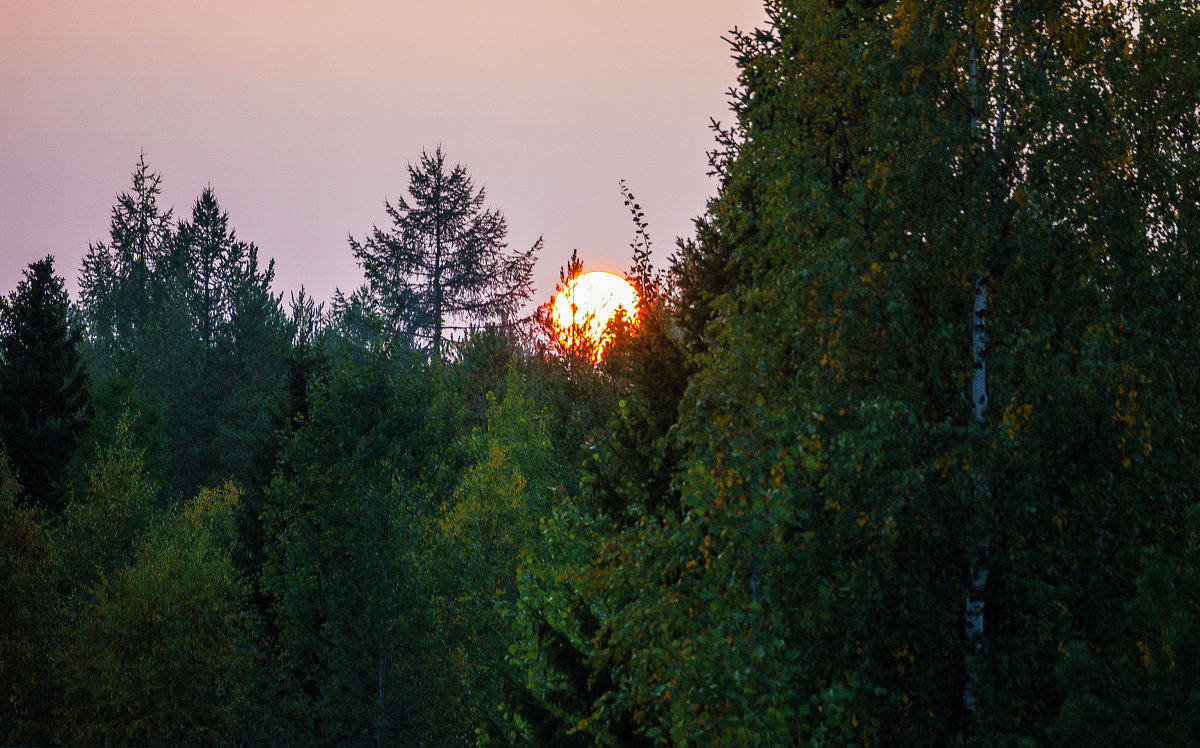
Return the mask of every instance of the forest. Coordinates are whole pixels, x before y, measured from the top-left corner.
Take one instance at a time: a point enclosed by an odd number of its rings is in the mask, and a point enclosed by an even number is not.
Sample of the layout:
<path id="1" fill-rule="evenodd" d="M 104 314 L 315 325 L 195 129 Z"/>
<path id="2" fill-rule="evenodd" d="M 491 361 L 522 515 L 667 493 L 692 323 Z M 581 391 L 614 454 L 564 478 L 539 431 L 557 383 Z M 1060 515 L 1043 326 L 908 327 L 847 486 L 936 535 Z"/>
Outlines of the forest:
<path id="1" fill-rule="evenodd" d="M 624 184 L 637 312 L 610 322 L 603 347 L 562 327 L 529 284 L 541 246 L 509 248 L 506 222 L 467 170 L 438 148 L 412 160 L 380 227 L 353 227 L 346 251 L 367 282 L 327 302 L 273 290 L 274 263 L 239 235 L 210 187 L 180 216 L 159 204 L 161 176 L 142 155 L 111 211 L 110 234 L 87 248 L 74 301 L 52 256 L 31 264 L 0 307 L 0 743 L 82 745 L 1189 745 L 1200 728 L 1200 133 L 1200 2 L 1183 0 L 766 0 L 767 25 L 727 36 L 739 70 L 727 127 L 713 122 L 716 192 L 666 258 L 653 254 L 646 214 Z M 584 270 L 572 256 L 559 288 Z"/>

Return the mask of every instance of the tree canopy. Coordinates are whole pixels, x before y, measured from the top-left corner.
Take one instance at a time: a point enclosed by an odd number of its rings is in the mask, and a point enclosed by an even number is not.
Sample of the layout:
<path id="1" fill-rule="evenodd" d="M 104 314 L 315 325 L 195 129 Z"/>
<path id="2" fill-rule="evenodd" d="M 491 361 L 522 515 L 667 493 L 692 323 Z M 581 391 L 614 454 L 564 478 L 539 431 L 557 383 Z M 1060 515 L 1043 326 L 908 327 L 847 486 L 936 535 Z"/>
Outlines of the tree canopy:
<path id="1" fill-rule="evenodd" d="M 1200 727 L 1200 520 L 1196 488 L 1200 467 L 1200 258 L 1200 66 L 1200 9 L 1194 1 L 768 0 L 765 27 L 729 36 L 740 72 L 730 127 L 715 125 L 718 190 L 662 271 L 655 268 L 645 213 L 625 184 L 638 315 L 613 319 L 603 351 L 541 318 L 542 330 L 518 326 L 536 250 L 508 252 L 504 219 L 440 149 L 410 165 L 407 196 L 387 205 L 391 225 L 349 245 L 368 283 L 323 305 L 301 290 L 285 312 L 270 260 L 238 236 L 210 186 L 177 224 L 158 204 L 159 177 L 139 158 L 131 192 L 118 197 L 108 240 L 88 248 L 75 312 L 47 257 L 0 304 L 0 427 L 13 461 L 0 461 L 0 741 L 27 743 L 530 745 L 1188 745 Z M 576 252 L 560 272 L 560 288 L 583 270 Z"/>

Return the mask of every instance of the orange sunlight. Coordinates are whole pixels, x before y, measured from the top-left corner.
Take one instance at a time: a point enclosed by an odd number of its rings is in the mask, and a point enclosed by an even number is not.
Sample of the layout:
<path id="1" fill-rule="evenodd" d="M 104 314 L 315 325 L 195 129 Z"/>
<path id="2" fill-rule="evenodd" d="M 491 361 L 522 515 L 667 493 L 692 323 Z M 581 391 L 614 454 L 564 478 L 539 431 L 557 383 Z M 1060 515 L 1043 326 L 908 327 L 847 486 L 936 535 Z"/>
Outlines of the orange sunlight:
<path id="1" fill-rule="evenodd" d="M 634 287 L 620 276 L 610 272 L 592 271 L 580 275 L 568 283 L 553 301 L 553 320 L 564 345 L 570 347 L 575 336 L 582 335 L 595 346 L 596 357 L 599 356 L 607 342 L 604 336 L 604 329 L 620 307 L 631 322 L 637 318 L 637 295 Z"/>

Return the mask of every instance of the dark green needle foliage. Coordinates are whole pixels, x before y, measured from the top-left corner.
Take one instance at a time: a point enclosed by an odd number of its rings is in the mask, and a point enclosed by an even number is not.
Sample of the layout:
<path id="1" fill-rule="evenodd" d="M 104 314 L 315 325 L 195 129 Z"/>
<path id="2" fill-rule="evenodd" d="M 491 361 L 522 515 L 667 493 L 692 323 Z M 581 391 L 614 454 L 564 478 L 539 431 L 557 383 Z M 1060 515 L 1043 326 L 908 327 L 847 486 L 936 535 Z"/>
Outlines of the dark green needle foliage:
<path id="1" fill-rule="evenodd" d="M 172 226 L 172 210 L 160 210 L 161 175 L 151 171 L 143 155 L 134 171 L 132 191 L 120 195 L 113 210 L 109 241 L 90 246 L 80 279 L 83 316 L 87 323 L 90 361 L 99 378 L 97 388 L 112 396 L 99 401 L 112 407 L 98 412 L 94 439 L 101 441 L 119 412 L 136 405 L 153 425 L 147 458 L 164 490 L 179 496 L 190 496 L 203 484 L 248 477 L 256 452 L 271 435 L 269 411 L 280 394 L 290 333 L 281 298 L 273 293 L 274 261 L 261 262 L 257 246 L 239 239 L 210 185 L 195 200 L 189 217 Z"/>
<path id="2" fill-rule="evenodd" d="M 81 330 L 70 321 L 69 301 L 63 279 L 55 275 L 52 256 L 30 264 L 16 290 L 0 302 L 0 436 L 9 453 L 18 478 L 31 502 L 57 514 L 67 502 L 63 481 L 68 464 L 85 428 L 89 405 L 88 378 L 80 356 Z"/>

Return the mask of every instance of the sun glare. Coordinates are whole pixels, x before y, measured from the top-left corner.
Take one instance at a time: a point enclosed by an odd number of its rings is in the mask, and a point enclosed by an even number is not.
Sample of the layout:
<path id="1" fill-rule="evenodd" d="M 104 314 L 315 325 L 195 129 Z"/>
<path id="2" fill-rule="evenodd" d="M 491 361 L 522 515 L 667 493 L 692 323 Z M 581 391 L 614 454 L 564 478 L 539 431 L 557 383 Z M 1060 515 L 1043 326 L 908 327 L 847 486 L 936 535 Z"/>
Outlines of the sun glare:
<path id="1" fill-rule="evenodd" d="M 566 285 L 553 302 L 553 317 L 565 344 L 570 345 L 572 330 L 584 336 L 595 345 L 598 356 L 606 343 L 603 334 L 609 321 L 615 314 L 618 308 L 623 308 L 627 317 L 632 321 L 637 317 L 637 294 L 632 285 L 618 275 L 603 271 L 592 271 L 580 275 Z"/>

